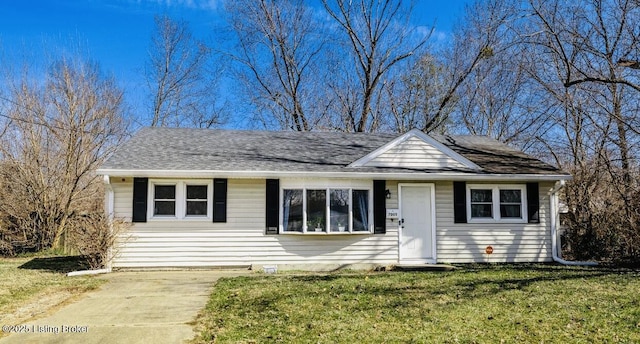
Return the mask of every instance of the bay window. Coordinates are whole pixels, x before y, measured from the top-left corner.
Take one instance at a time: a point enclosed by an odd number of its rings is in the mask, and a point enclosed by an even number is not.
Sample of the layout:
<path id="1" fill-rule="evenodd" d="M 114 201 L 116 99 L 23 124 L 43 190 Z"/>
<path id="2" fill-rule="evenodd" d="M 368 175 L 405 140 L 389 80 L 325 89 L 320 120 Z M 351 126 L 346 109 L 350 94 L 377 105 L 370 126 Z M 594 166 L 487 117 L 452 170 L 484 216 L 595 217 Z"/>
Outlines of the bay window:
<path id="1" fill-rule="evenodd" d="M 286 188 L 282 189 L 282 233 L 338 234 L 357 233 L 370 233 L 369 217 L 370 203 L 369 190 L 350 188 Z"/>

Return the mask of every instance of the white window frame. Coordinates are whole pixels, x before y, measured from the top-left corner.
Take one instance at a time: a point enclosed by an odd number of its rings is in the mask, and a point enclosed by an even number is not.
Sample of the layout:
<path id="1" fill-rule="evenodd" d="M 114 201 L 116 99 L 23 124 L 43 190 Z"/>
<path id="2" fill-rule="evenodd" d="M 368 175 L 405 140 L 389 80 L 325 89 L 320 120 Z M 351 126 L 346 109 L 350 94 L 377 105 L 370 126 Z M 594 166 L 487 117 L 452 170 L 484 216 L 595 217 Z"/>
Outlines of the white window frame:
<path id="1" fill-rule="evenodd" d="M 528 223 L 527 212 L 527 203 L 526 184 L 466 184 L 466 203 L 467 223 Z M 471 189 L 492 190 L 492 218 L 476 218 L 472 217 L 471 208 Z M 521 218 L 502 218 L 500 212 L 500 190 L 520 190 L 521 194 Z"/>
<path id="2" fill-rule="evenodd" d="M 183 220 L 187 221 L 212 220 L 213 188 L 213 179 L 189 179 L 185 180 L 165 179 L 149 179 L 148 195 L 148 199 L 152 201 L 148 202 L 147 217 L 150 220 Z M 171 185 L 175 186 L 176 195 L 175 196 L 175 215 L 154 215 L 154 209 L 155 197 L 154 193 L 155 189 L 155 185 Z M 187 186 L 207 186 L 207 215 L 186 215 L 186 190 Z"/>
<path id="3" fill-rule="evenodd" d="M 292 181 L 282 180 L 279 191 L 280 195 L 279 214 L 279 234 L 290 235 L 355 235 L 372 234 L 374 229 L 373 218 L 373 187 L 372 182 L 352 181 L 337 181 L 323 180 L 311 181 L 307 180 L 299 181 Z M 285 190 L 302 190 L 303 196 L 303 232 L 291 231 L 284 230 L 284 218 L 283 195 Z M 330 190 L 349 190 L 349 222 L 345 232 L 334 232 L 330 231 Z M 325 224 L 325 231 L 321 232 L 308 230 L 307 221 L 307 190 L 325 190 L 326 194 L 325 217 L 327 220 Z M 353 190 L 364 190 L 368 191 L 368 230 L 364 231 L 353 231 Z"/>
<path id="4" fill-rule="evenodd" d="M 152 201 L 148 203 L 148 218 L 165 219 L 176 219 L 179 212 L 179 190 L 178 186 L 176 182 L 166 181 L 151 183 L 149 183 L 149 194 L 148 199 Z M 174 215 L 158 215 L 154 214 L 155 204 L 156 200 L 155 195 L 155 186 L 173 186 L 175 195 L 174 196 Z"/>
<path id="5" fill-rule="evenodd" d="M 212 188 L 213 182 L 205 182 L 185 181 L 184 184 L 184 194 L 183 192 L 184 198 L 183 203 L 184 205 L 183 210 L 184 214 L 183 217 L 190 219 L 199 219 L 197 218 L 211 219 L 212 213 L 212 204 L 213 197 L 212 199 L 213 186 Z M 207 187 L 206 210 L 206 215 L 189 215 L 185 212 L 187 212 L 187 186 L 203 186 Z M 197 201 L 202 201 L 200 200 L 194 200 Z"/>

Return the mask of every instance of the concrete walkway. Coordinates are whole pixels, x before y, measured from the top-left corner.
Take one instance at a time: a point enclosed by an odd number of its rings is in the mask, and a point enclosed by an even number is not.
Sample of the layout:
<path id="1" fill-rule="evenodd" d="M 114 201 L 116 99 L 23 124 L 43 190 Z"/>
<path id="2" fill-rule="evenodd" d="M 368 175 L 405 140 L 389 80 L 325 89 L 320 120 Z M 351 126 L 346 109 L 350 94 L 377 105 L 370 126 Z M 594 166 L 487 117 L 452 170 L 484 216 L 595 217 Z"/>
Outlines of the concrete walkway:
<path id="1" fill-rule="evenodd" d="M 14 333 L 0 340 L 0 344 L 19 343 L 180 343 L 195 336 L 191 323 L 205 306 L 214 283 L 221 277 L 247 274 L 247 271 L 160 271 L 138 272 L 119 272 L 95 277 L 109 280 L 102 287 L 95 291 L 90 292 L 80 299 L 62 308 L 49 316 L 26 323 L 24 329 L 30 333 Z"/>

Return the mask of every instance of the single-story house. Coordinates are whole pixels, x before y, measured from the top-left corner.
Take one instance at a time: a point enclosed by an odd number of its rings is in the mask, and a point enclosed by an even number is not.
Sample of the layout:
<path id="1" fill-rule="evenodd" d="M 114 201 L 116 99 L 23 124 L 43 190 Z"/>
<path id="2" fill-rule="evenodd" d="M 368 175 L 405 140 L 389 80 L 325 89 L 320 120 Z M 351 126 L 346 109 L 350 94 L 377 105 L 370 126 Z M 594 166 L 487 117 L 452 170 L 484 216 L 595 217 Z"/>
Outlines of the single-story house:
<path id="1" fill-rule="evenodd" d="M 115 249 L 112 264 L 113 268 L 275 265 L 285 267 L 383 265 L 427 263 L 500 262 L 549 262 L 555 254 L 555 228 L 557 220 L 557 192 L 570 176 L 559 169 L 488 137 L 429 135 L 414 129 L 402 135 L 385 133 L 290 132 L 163 128 L 143 128 L 98 169 L 106 184 L 106 210 L 111 216 L 132 222 L 131 228 Z"/>

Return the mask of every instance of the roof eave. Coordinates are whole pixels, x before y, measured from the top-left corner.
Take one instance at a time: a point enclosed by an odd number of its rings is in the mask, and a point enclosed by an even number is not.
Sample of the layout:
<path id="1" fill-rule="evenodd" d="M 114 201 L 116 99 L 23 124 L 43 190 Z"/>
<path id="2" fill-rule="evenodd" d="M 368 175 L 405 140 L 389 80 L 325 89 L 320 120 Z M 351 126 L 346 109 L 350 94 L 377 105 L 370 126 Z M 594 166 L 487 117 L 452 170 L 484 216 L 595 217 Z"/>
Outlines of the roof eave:
<path id="1" fill-rule="evenodd" d="M 98 169 L 96 174 L 114 177 L 138 177 L 161 178 L 210 178 L 214 176 L 220 178 L 254 179 L 271 178 L 334 178 L 404 180 L 442 180 L 465 181 L 548 181 L 571 180 L 573 176 L 566 174 L 498 174 L 454 172 L 412 173 L 395 172 L 391 173 L 379 172 L 321 172 L 299 171 L 235 171 L 213 170 L 153 170 L 107 169 Z"/>

